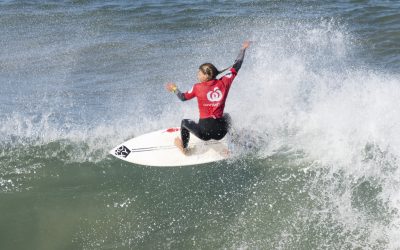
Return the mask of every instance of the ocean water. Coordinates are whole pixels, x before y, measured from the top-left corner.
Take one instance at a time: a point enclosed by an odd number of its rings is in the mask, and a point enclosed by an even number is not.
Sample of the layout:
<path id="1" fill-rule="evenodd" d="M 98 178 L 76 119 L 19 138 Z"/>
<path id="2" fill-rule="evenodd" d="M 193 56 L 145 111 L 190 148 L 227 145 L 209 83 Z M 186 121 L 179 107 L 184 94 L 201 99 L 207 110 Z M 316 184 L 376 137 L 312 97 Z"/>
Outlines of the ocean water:
<path id="1" fill-rule="evenodd" d="M 145 1 L 25 1 L 0 1 L 0 249 L 400 249 L 400 73 L 400 1 L 342 1 L 195 1 L 191 0 Z M 197 101 L 181 102 L 163 88 L 166 82 L 175 81 L 182 90 L 188 90 L 195 83 L 198 65 L 210 61 L 222 69 L 232 64 L 244 39 L 253 40 L 224 109 L 232 115 L 235 128 L 253 144 L 229 161 L 190 167 L 158 168 L 128 164 L 107 154 L 110 149 L 129 138 L 158 129 L 179 125 L 182 118 L 198 119 Z"/>

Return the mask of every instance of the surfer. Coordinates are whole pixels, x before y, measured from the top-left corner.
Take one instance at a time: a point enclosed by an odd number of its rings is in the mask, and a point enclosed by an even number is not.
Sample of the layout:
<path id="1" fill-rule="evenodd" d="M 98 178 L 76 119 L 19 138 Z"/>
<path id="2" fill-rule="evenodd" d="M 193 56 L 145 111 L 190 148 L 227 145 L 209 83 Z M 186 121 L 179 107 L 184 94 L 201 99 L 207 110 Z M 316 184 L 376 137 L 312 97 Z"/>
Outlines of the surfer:
<path id="1" fill-rule="evenodd" d="M 199 123 L 189 119 L 183 119 L 181 123 L 181 138 L 176 137 L 174 143 L 185 155 L 188 151 L 187 147 L 190 139 L 190 132 L 199 138 L 206 141 L 211 139 L 220 140 L 227 134 L 231 123 L 229 114 L 224 113 L 225 103 L 232 83 L 242 65 L 246 49 L 250 46 L 250 41 L 245 41 L 241 48 L 238 56 L 232 66 L 220 71 L 212 63 L 205 63 L 200 66 L 197 75 L 199 82 L 195 84 L 190 91 L 183 93 L 179 90 L 175 83 L 167 83 L 166 88 L 169 91 L 176 94 L 181 101 L 185 101 L 197 97 L 200 116 Z M 217 76 L 228 69 L 231 72 L 216 80 Z"/>

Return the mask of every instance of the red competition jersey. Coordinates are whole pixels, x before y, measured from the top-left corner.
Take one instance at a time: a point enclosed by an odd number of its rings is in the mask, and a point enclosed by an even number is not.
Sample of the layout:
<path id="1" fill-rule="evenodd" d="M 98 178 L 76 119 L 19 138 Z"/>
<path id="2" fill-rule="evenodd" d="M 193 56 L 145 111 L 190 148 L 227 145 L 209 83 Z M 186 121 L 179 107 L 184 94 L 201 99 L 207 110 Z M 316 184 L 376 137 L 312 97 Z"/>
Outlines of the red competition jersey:
<path id="1" fill-rule="evenodd" d="M 237 71 L 233 68 L 231 68 L 229 73 L 219 79 L 215 79 L 205 82 L 197 83 L 193 86 L 191 90 L 183 94 L 186 100 L 188 100 L 197 97 L 199 110 L 200 114 L 200 119 L 209 118 L 222 118 L 226 100 L 228 95 L 231 85 L 237 74 Z"/>

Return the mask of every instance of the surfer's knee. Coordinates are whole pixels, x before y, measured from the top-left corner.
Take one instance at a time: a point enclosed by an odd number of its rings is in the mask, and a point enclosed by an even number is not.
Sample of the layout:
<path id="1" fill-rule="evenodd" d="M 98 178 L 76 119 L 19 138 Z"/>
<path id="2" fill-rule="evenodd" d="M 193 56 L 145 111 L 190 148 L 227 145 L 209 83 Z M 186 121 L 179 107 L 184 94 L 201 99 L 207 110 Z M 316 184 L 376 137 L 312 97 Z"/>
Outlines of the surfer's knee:
<path id="1" fill-rule="evenodd" d="M 188 119 L 183 119 L 181 122 L 181 127 L 185 127 L 188 123 Z"/>
<path id="2" fill-rule="evenodd" d="M 189 119 L 183 119 L 181 122 L 181 127 L 183 128 L 187 128 L 185 129 L 191 130 L 191 129 L 195 123 L 195 122 Z"/>

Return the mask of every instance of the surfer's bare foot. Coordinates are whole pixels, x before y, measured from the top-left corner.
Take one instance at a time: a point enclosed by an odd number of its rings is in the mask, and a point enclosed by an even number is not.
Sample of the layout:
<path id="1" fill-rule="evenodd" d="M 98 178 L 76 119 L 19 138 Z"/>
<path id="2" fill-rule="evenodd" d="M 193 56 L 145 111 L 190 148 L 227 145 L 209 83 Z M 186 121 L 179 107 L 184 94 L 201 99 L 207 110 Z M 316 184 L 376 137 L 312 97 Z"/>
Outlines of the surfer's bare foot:
<path id="1" fill-rule="evenodd" d="M 176 137 L 174 141 L 175 147 L 176 145 L 183 154 L 187 155 L 188 151 L 188 149 L 187 148 L 183 148 L 183 144 L 181 138 L 177 137 Z"/>
<path id="2" fill-rule="evenodd" d="M 225 157 L 229 157 L 230 155 L 230 151 L 228 149 L 224 149 L 222 153 L 223 156 Z"/>

